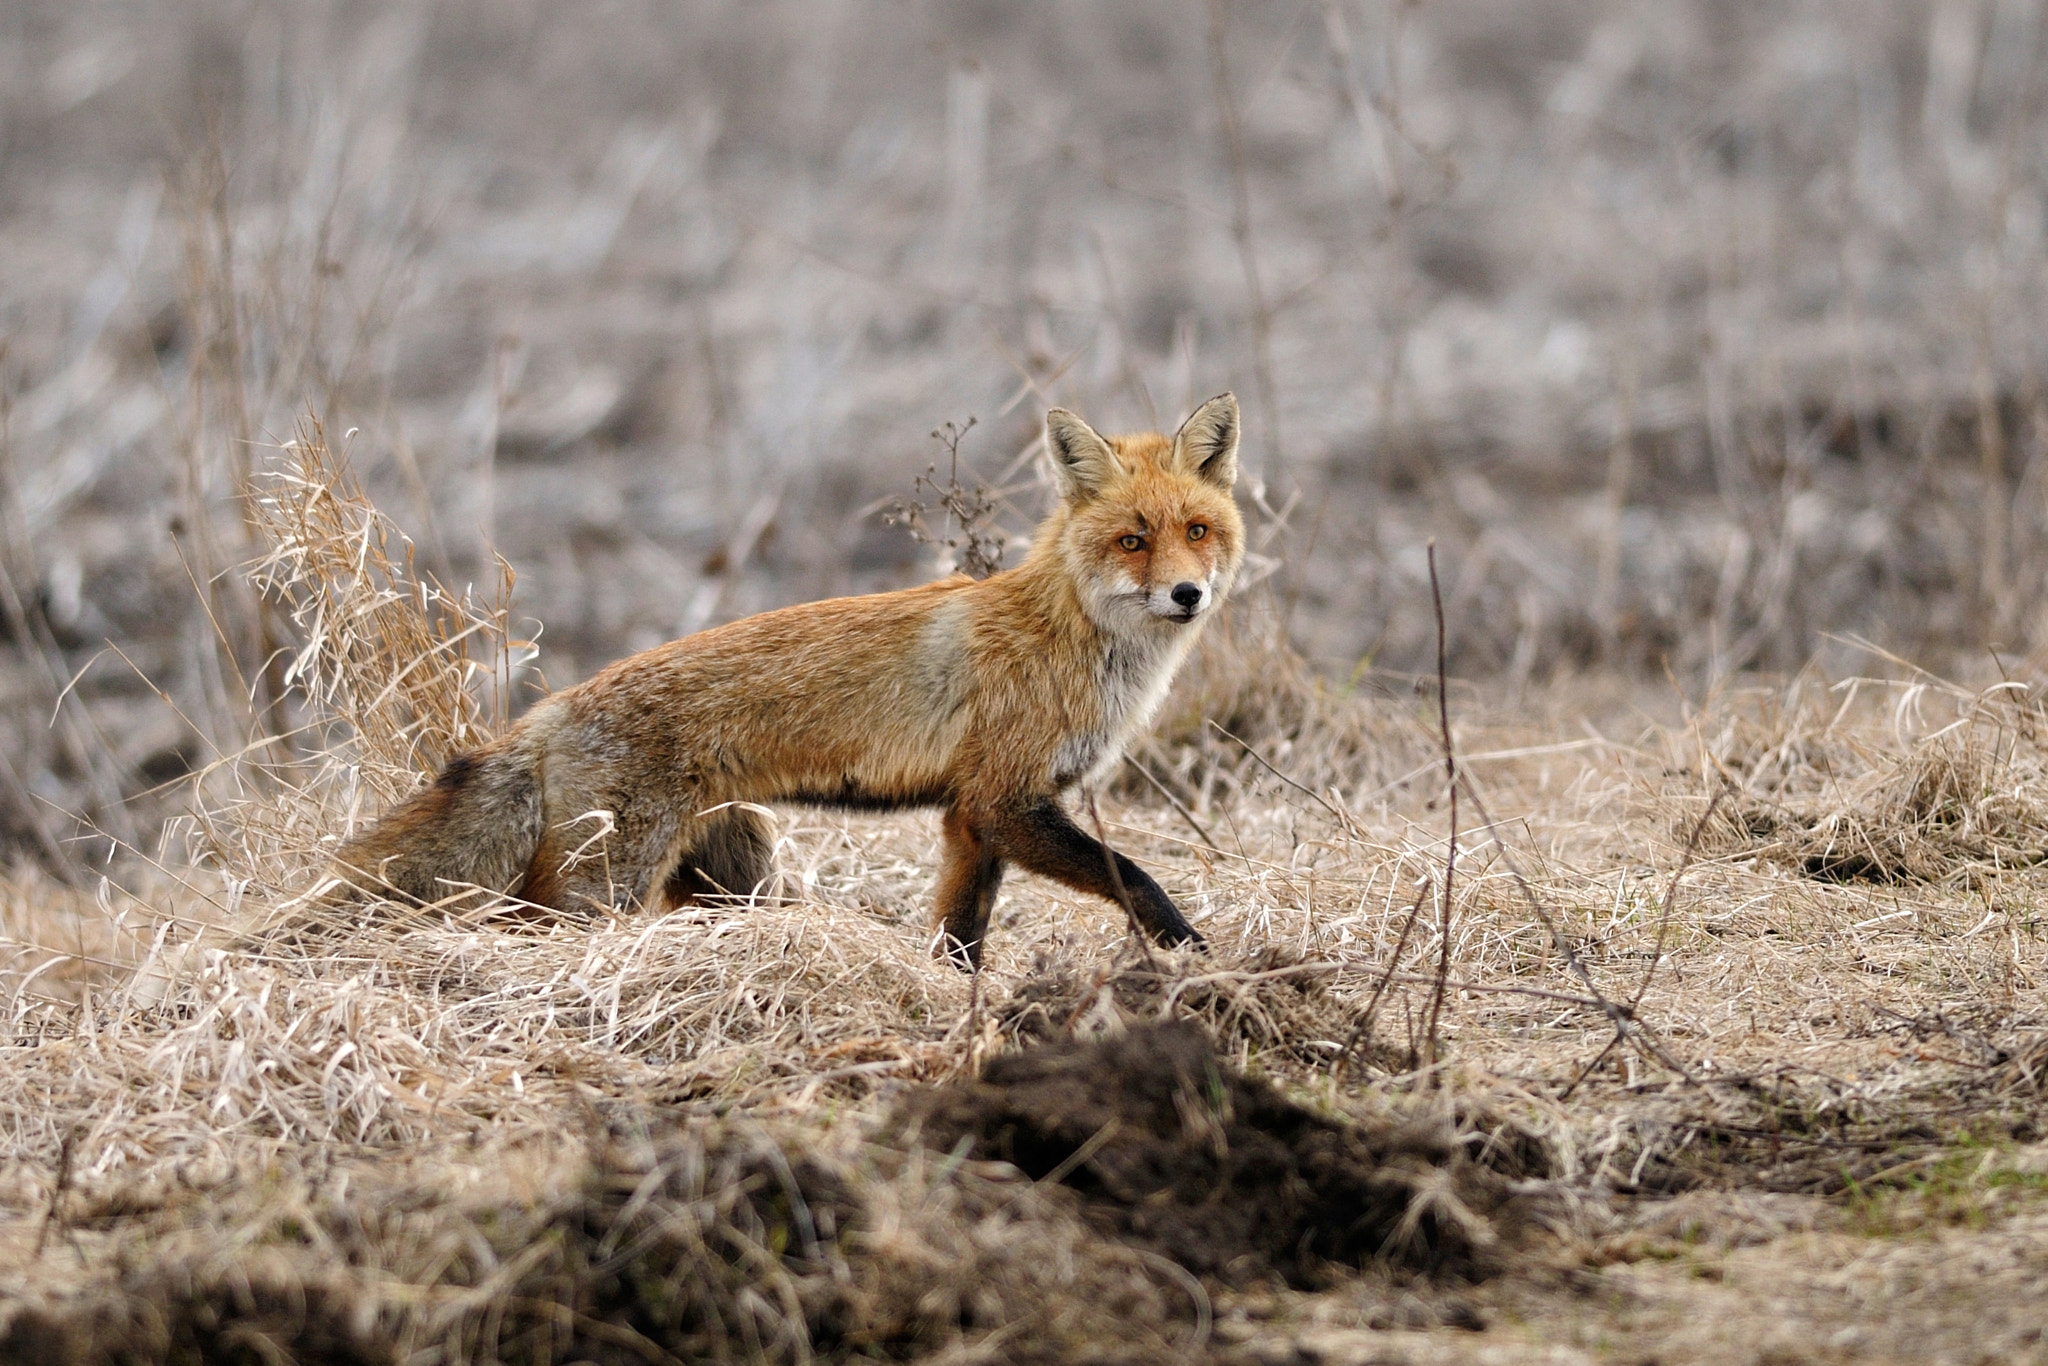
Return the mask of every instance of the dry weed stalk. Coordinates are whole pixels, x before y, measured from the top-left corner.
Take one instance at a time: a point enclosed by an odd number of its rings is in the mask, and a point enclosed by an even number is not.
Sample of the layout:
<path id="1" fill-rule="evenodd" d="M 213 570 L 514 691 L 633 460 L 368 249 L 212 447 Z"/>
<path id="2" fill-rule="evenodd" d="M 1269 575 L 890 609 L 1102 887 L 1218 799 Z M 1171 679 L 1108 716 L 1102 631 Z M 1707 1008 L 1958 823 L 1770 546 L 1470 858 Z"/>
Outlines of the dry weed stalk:
<path id="1" fill-rule="evenodd" d="M 948 477 L 943 483 L 937 479 L 935 463 L 915 478 L 913 498 L 896 498 L 888 505 L 887 520 L 906 527 L 917 542 L 934 547 L 950 557 L 954 570 L 982 580 L 1001 569 L 1006 537 L 994 524 L 1000 508 L 999 494 L 978 481 L 971 490 L 960 483 L 959 446 L 966 433 L 978 424 L 971 414 L 964 425 L 949 421 L 929 434 L 945 448 L 948 458 Z M 934 508 L 924 500 L 930 498 L 943 515 L 941 527 L 933 528 L 929 517 Z"/>
<path id="2" fill-rule="evenodd" d="M 345 455 L 332 449 L 320 420 L 308 417 L 272 468 L 252 478 L 245 511 L 265 550 L 247 572 L 261 598 L 286 612 L 298 635 L 276 674 L 293 702 L 291 729 L 307 757 L 276 761 L 255 746 L 203 774 L 197 827 L 204 856 L 236 882 L 280 889 L 318 863 L 327 840 L 366 816 L 365 799 L 379 806 L 395 802 L 456 754 L 486 742 L 507 720 L 514 687 L 536 651 L 533 642 L 516 638 L 511 625 L 512 570 L 500 557 L 491 600 L 449 588 L 417 565 L 413 543 L 367 498 Z"/>
<path id="3" fill-rule="evenodd" d="M 1155 961 L 1150 944 L 1140 925 L 1133 903 L 1116 862 L 1116 852 L 1110 841 L 1102 821 L 1094 792 L 1090 790 L 1084 796 L 1118 905 L 1125 915 L 1130 942 L 1147 968 L 1154 968 Z"/>
<path id="4" fill-rule="evenodd" d="M 346 742 L 376 783 L 391 785 L 386 798 L 410 790 L 410 776 L 435 770 L 454 754 L 486 742 L 507 719 L 515 670 L 532 656 L 533 642 L 512 638 L 509 608 L 514 579 L 509 564 L 498 556 L 494 599 L 485 605 L 469 590 L 454 592 L 417 567 L 413 543 L 368 500 L 345 458 L 331 450 L 319 420 L 308 418 L 285 450 L 286 462 L 259 481 L 251 497 L 251 517 L 269 548 L 250 573 L 261 592 L 284 605 L 303 636 L 284 677 L 317 706 L 325 721 L 345 728 Z M 337 737 L 324 732 L 315 737 L 332 747 Z"/>
<path id="5" fill-rule="evenodd" d="M 1262 279 L 1254 236 L 1246 151 L 1237 102 L 1231 83 L 1227 54 L 1228 16 L 1226 0 L 1211 0 L 1206 36 L 1214 97 L 1220 118 L 1231 193 L 1230 230 L 1244 282 L 1253 337 L 1254 374 L 1260 401 L 1265 479 L 1278 487 L 1285 472 L 1280 413 L 1273 360 L 1274 314 Z"/>
<path id="6" fill-rule="evenodd" d="M 1341 1076 L 1361 1042 L 1369 1045 L 1382 1001 L 1388 987 L 1394 980 L 1408 943 L 1426 902 L 1434 889 L 1426 876 L 1418 880 L 1417 893 L 1379 981 L 1375 985 L 1356 1026 L 1348 1037 L 1333 1064 L 1333 1072 Z M 1407 1066 L 1414 1067 L 1416 1059 L 1410 1058 Z"/>
<path id="7" fill-rule="evenodd" d="M 1427 560 L 1436 631 L 1437 703 L 1448 806 L 1448 824 L 1441 908 L 1442 924 L 1437 977 L 1427 1016 L 1428 1059 L 1433 1068 L 1440 1060 L 1439 1022 L 1449 973 L 1454 908 L 1453 894 L 1458 848 L 1458 802 L 1460 779 L 1449 719 L 1447 648 L 1447 635 L 1434 544 L 1432 540 L 1427 547 Z"/>

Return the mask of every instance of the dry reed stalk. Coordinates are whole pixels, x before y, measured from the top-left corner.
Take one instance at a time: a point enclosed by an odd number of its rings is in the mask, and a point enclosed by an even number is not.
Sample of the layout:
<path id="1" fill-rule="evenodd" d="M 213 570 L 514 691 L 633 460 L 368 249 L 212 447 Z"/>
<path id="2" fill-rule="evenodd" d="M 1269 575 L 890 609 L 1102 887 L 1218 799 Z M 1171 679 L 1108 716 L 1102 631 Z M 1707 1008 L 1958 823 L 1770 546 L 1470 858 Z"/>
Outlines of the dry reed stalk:
<path id="1" fill-rule="evenodd" d="M 297 719 L 286 726 L 305 758 L 273 759 L 260 743 L 202 773 L 196 833 L 205 857 L 236 883 L 285 891 L 319 865 L 330 840 L 371 815 L 363 806 L 392 804 L 456 754 L 484 743 L 508 718 L 514 686 L 536 648 L 511 630 L 512 569 L 500 558 L 492 599 L 450 589 L 417 564 L 414 546 L 366 497 L 344 454 L 332 450 L 320 420 L 308 417 L 270 470 L 252 476 L 245 514 L 266 548 L 247 573 L 258 595 L 287 615 L 297 635 L 277 671 Z"/>
<path id="2" fill-rule="evenodd" d="M 1417 894 L 1407 918 L 1387 960 L 1387 965 L 1366 1004 L 1358 1024 L 1341 1049 L 1333 1065 L 1333 1072 L 1340 1075 L 1360 1042 L 1370 1042 L 1372 1030 L 1386 989 L 1393 981 L 1412 932 L 1432 889 L 1427 877 L 1419 880 Z M 1408 1065 L 1415 1065 L 1412 1058 Z"/>
<path id="3" fill-rule="evenodd" d="M 1426 1031 L 1429 1064 L 1433 1067 L 1440 1061 L 1439 1024 L 1450 963 L 1454 909 L 1453 894 L 1458 848 L 1458 801 L 1460 782 L 1449 717 L 1446 629 L 1436 563 L 1435 544 L 1431 541 L 1426 550 L 1436 631 L 1437 693 L 1438 713 L 1448 806 L 1446 846 L 1441 903 L 1442 925 L 1436 985 L 1429 1004 Z"/>
<path id="4" fill-rule="evenodd" d="M 1228 169 L 1231 192 L 1230 232 L 1237 254 L 1245 288 L 1252 332 L 1254 377 L 1259 393 L 1263 446 L 1260 483 L 1282 488 L 1288 477 L 1273 359 L 1273 315 L 1262 278 L 1256 249 L 1244 136 L 1228 66 L 1228 0 L 1210 0 L 1207 39 L 1212 85 L 1224 137 L 1225 164 Z"/>
<path id="5" fill-rule="evenodd" d="M 1153 966 L 1154 961 L 1149 942 L 1140 924 L 1130 895 L 1116 863 L 1116 854 L 1102 822 L 1094 793 L 1091 789 L 1084 796 L 1103 856 L 1105 866 L 1115 893 L 1115 901 L 1125 914 L 1131 945 L 1147 967 Z"/>

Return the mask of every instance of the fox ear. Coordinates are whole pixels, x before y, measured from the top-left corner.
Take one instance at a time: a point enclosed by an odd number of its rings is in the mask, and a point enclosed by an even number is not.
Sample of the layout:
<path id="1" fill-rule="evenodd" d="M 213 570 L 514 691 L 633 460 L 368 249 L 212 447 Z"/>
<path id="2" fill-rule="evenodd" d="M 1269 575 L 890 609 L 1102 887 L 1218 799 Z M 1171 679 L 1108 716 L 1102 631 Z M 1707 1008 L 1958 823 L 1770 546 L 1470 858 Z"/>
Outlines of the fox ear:
<path id="1" fill-rule="evenodd" d="M 1176 468 L 1193 473 L 1227 491 L 1233 486 L 1237 475 L 1240 426 L 1239 406 L 1233 394 L 1227 392 L 1205 402 L 1183 423 L 1173 440 L 1173 457 Z"/>
<path id="2" fill-rule="evenodd" d="M 1064 409 L 1052 408 L 1046 415 L 1045 439 L 1060 496 L 1066 501 L 1077 501 L 1096 495 L 1108 481 L 1124 471 L 1106 440 L 1078 416 Z"/>

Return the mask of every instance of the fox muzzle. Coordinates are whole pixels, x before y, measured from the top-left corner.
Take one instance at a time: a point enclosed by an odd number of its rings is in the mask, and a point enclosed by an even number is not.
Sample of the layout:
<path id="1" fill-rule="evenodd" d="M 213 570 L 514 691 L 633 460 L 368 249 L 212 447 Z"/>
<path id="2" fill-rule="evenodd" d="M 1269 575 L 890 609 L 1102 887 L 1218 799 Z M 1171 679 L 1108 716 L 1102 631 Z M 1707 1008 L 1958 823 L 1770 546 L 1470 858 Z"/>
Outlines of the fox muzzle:
<path id="1" fill-rule="evenodd" d="M 1176 584 L 1164 595 L 1165 602 L 1155 595 L 1152 600 L 1152 609 L 1156 615 L 1180 622 L 1192 621 L 1207 605 L 1212 595 L 1204 585 L 1193 581 L 1183 581 Z"/>

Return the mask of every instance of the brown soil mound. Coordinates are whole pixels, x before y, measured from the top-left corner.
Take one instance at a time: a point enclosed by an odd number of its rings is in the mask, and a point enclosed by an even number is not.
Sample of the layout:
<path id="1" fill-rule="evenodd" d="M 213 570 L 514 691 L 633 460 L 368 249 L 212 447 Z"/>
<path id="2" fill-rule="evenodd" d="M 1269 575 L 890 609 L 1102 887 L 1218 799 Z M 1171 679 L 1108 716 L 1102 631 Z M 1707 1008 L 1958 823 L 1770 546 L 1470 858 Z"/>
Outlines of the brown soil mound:
<path id="1" fill-rule="evenodd" d="M 65 1276 L 30 1299 L 0 1300 L 0 1361 L 76 1366 L 107 1361 L 139 1366 L 192 1362 L 374 1366 L 403 1361 L 800 1363 L 820 1359 L 907 1360 L 958 1354 L 1031 1324 L 1030 1341 L 1003 1344 L 1004 1361 L 1142 1366 L 1185 1359 L 1196 1299 L 1137 1251 L 1102 1237 L 1077 1219 L 1065 1192 L 1041 1192 L 1010 1175 L 994 1180 L 923 1153 L 873 1148 L 834 1157 L 807 1149 L 803 1136 L 746 1123 L 666 1124 L 654 1113 L 637 1113 L 594 1145 L 589 1161 L 530 1205 L 505 1188 L 479 1199 L 439 1186 L 374 1190 L 375 1170 L 359 1170 L 353 1187 L 317 1190 L 269 1173 L 166 1217 L 82 1280 Z"/>
<path id="2" fill-rule="evenodd" d="M 22 1309 L 0 1332 L 0 1359 L 43 1366 L 84 1366 L 104 1362 L 144 1365 L 195 1362 L 258 1366 L 283 1359 L 311 1366 L 387 1366 L 401 1357 L 358 1307 L 365 1301 L 358 1286 L 305 1281 L 288 1273 L 254 1275 L 232 1285 L 161 1276 L 145 1292 L 121 1296 L 90 1306 Z"/>
<path id="3" fill-rule="evenodd" d="M 990 1061 L 979 1080 L 937 1087 L 910 1098 L 899 1117 L 907 1135 L 936 1149 L 1011 1162 L 1035 1179 L 1058 1179 L 1081 1195 L 1099 1223 L 1198 1272 L 1234 1279 L 1271 1271 L 1298 1285 L 1319 1285 L 1332 1267 L 1382 1259 L 1416 1270 L 1478 1278 L 1493 1269 L 1509 1204 L 1504 1178 L 1470 1160 L 1447 1117 L 1435 1114 L 1370 1128 L 1317 1115 L 1281 1095 L 1269 1084 L 1220 1065 L 1205 1032 L 1190 1022 L 1145 1025 L 1101 1042 L 1054 1044 Z"/>

